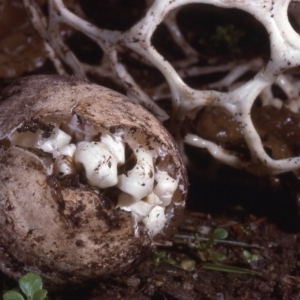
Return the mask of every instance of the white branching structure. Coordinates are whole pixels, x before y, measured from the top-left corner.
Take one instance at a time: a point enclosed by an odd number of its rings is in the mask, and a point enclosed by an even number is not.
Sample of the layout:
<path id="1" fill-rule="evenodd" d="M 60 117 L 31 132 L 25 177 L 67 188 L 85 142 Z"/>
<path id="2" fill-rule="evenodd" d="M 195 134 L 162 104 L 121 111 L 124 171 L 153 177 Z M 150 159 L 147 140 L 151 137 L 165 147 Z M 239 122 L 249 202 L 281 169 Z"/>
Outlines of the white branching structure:
<path id="1" fill-rule="evenodd" d="M 299 100 L 299 82 L 286 71 L 300 66 L 300 36 L 291 26 L 287 14 L 289 5 L 293 5 L 291 0 L 186 0 L 157 0 L 153 2 L 149 1 L 149 7 L 144 17 L 128 30 L 123 32 L 98 28 L 87 21 L 83 12 L 78 5 L 74 5 L 73 0 L 69 0 L 64 3 L 60 0 L 48 0 L 49 13 L 47 17 L 44 16 L 35 0 L 23 0 L 35 27 L 46 42 L 47 46 L 52 48 L 51 54 L 59 73 L 65 73 L 63 67 L 53 55 L 53 52 L 72 70 L 74 75 L 83 78 L 93 68 L 93 72 L 106 73 L 125 88 L 129 97 L 147 108 L 162 121 L 171 118 L 170 124 L 181 124 L 186 117 L 193 118 L 197 112 L 207 106 L 214 107 L 220 107 L 230 113 L 237 123 L 250 153 L 250 160 L 246 161 L 212 141 L 209 141 L 189 132 L 183 137 L 175 133 L 176 139 L 181 146 L 185 143 L 201 148 L 205 148 L 219 161 L 236 168 L 241 168 L 258 175 L 278 174 L 300 168 L 300 156 L 290 157 L 282 159 L 273 159 L 266 152 L 260 137 L 251 118 L 251 109 L 255 100 L 259 95 L 263 105 L 283 106 L 282 102 L 275 98 L 271 91 L 271 85 L 276 84 L 285 92 L 290 101 L 288 107 L 292 112 L 298 112 Z M 222 8 L 235 8 L 248 12 L 263 25 L 268 32 L 271 52 L 269 61 L 265 65 L 260 57 L 244 63 L 231 62 L 224 65 L 204 68 L 192 66 L 198 54 L 186 41 L 176 23 L 176 14 L 185 5 L 194 3 L 209 4 Z M 172 101 L 172 112 L 169 116 L 139 85 L 130 74 L 126 67 L 119 58 L 118 54 L 121 48 L 125 48 L 159 70 L 166 79 Z M 67 46 L 60 32 L 60 27 L 63 23 L 84 34 L 97 43 L 104 53 L 101 65 L 96 67 L 87 65 L 79 61 L 73 53 Z M 186 55 L 186 59 L 172 65 L 151 45 L 151 39 L 156 28 L 163 21 L 171 33 L 173 39 Z M 191 88 L 183 81 L 183 77 L 195 74 L 209 74 L 220 71 L 227 71 L 228 75 L 220 81 L 213 84 L 209 88 L 220 87 L 228 87 L 228 91 L 222 92 L 211 89 L 203 91 Z M 251 80 L 234 85 L 234 81 L 250 70 L 257 73 Z M 153 98 L 157 99 L 165 88 L 161 87 Z"/>

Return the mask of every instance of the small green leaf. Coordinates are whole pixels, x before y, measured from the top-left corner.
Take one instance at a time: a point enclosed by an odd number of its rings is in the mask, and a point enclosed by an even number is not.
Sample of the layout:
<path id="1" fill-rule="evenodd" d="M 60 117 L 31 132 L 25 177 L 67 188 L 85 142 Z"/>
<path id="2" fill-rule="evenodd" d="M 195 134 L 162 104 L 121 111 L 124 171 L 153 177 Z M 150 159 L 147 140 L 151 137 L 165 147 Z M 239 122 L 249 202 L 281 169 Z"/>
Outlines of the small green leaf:
<path id="1" fill-rule="evenodd" d="M 19 285 L 21 289 L 27 297 L 28 298 L 31 300 L 33 299 L 33 295 L 34 295 L 36 291 L 41 290 L 43 285 L 41 277 L 37 274 L 30 272 L 28 273 L 19 279 Z"/>
<path id="2" fill-rule="evenodd" d="M 157 266 L 162 260 L 162 259 L 166 257 L 166 251 L 163 251 L 159 252 L 155 252 L 154 255 L 154 261 Z"/>
<path id="3" fill-rule="evenodd" d="M 258 272 L 247 269 L 237 267 L 226 265 L 217 264 L 211 263 L 203 263 L 202 265 L 203 269 L 210 270 L 219 271 L 229 273 L 240 274 L 259 275 L 260 275 Z"/>
<path id="4" fill-rule="evenodd" d="M 243 254 L 247 262 L 250 263 L 256 261 L 258 261 L 259 257 L 255 254 L 251 254 L 249 251 L 245 250 L 244 249 Z"/>
<path id="5" fill-rule="evenodd" d="M 214 262 L 223 261 L 227 259 L 227 256 L 224 254 L 217 252 L 213 251 L 209 251 L 209 259 Z"/>
<path id="6" fill-rule="evenodd" d="M 159 258 L 164 258 L 166 255 L 166 251 L 161 251 L 159 252 L 155 252 L 155 256 Z"/>
<path id="7" fill-rule="evenodd" d="M 259 259 L 259 257 L 257 255 L 253 254 L 252 257 L 252 261 L 258 261 Z"/>
<path id="8" fill-rule="evenodd" d="M 207 251 L 198 251 L 198 255 L 202 262 L 203 260 L 203 262 L 207 261 Z"/>
<path id="9" fill-rule="evenodd" d="M 243 254 L 244 256 L 247 260 L 251 258 L 251 253 L 249 251 L 245 250 L 244 249 Z"/>
<path id="10" fill-rule="evenodd" d="M 46 298 L 47 294 L 47 290 L 43 289 L 39 289 L 41 290 L 38 290 L 35 292 L 33 296 L 33 300 L 44 300 Z"/>
<path id="11" fill-rule="evenodd" d="M 177 263 L 175 260 L 171 259 L 165 259 L 164 262 L 169 264 L 172 265 L 176 265 Z"/>
<path id="12" fill-rule="evenodd" d="M 4 293 L 3 298 L 5 300 L 24 300 L 23 296 L 18 292 L 13 290 L 11 291 L 6 291 L 8 292 Z"/>
<path id="13" fill-rule="evenodd" d="M 249 235 L 251 232 L 250 226 L 243 225 L 242 227 L 241 225 L 241 228 L 244 234 L 245 233 L 247 235 Z"/>
<path id="14" fill-rule="evenodd" d="M 228 231 L 222 228 L 216 228 L 213 233 L 212 235 L 213 239 L 217 239 L 222 240 L 227 238 L 228 236 Z"/>
<path id="15" fill-rule="evenodd" d="M 193 260 L 183 260 L 180 262 L 180 266 L 181 266 L 183 270 L 188 271 L 193 271 L 195 268 L 195 261 Z"/>

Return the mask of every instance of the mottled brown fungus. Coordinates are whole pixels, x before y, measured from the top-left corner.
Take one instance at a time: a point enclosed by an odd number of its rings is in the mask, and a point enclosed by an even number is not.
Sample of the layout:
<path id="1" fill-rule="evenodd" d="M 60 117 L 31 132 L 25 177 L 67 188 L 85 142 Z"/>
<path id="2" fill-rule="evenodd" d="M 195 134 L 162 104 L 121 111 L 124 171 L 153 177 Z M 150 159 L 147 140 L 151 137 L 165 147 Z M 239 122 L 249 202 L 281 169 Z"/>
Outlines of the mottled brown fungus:
<path id="1" fill-rule="evenodd" d="M 185 170 L 173 140 L 160 123 L 144 109 L 121 95 L 100 86 L 70 77 L 42 75 L 23 78 L 5 89 L 0 100 L 0 236 L 0 269 L 12 278 L 17 278 L 29 270 L 42 275 L 49 287 L 59 288 L 65 285 L 80 285 L 99 278 L 122 273 L 153 250 L 153 240 L 170 234 L 178 224 L 183 210 L 187 186 Z"/>

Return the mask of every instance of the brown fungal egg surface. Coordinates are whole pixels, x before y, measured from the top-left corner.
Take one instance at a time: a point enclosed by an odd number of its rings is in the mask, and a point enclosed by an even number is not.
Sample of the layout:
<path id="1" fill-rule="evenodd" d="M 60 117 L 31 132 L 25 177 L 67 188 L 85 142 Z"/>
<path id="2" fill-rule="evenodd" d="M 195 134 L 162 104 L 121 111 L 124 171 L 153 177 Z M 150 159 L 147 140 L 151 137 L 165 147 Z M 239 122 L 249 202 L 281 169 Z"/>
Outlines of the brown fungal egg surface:
<path id="1" fill-rule="evenodd" d="M 0 236 L 0 269 L 10 277 L 17 278 L 29 270 L 42 275 L 49 287 L 54 289 L 69 285 L 80 285 L 100 278 L 123 273 L 153 250 L 153 239 L 158 239 L 172 233 L 180 221 L 183 210 L 187 186 L 185 169 L 173 140 L 160 123 L 149 113 L 120 94 L 94 84 L 70 77 L 41 75 L 22 78 L 4 90 L 0 100 Z"/>

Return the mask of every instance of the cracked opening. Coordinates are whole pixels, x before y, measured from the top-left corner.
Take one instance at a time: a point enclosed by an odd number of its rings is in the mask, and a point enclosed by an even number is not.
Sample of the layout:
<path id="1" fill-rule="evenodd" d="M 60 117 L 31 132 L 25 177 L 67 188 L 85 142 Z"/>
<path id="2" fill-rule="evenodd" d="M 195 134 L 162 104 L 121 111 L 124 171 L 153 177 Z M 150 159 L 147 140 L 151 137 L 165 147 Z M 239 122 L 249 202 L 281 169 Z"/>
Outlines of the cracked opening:
<path id="1" fill-rule="evenodd" d="M 164 227 L 168 219 L 166 215 L 166 209 L 180 192 L 179 180 L 176 176 L 176 171 L 172 165 L 171 158 L 164 147 L 157 142 L 149 140 L 144 146 L 139 140 L 139 133 L 134 131 L 130 134 L 121 129 L 108 130 L 104 128 L 101 132 L 96 131 L 91 124 L 86 123 L 76 114 L 59 116 L 49 115 L 42 117 L 36 117 L 26 121 L 12 132 L 8 138 L 0 144 L 8 146 L 18 146 L 39 149 L 47 153 L 52 154 L 53 162 L 48 172 L 48 176 L 56 176 L 60 178 L 72 178 L 78 174 L 80 184 L 89 185 L 97 193 L 102 193 L 114 202 L 115 206 L 132 213 L 135 227 L 142 226 L 146 228 L 152 236 L 157 235 Z"/>
<path id="2" fill-rule="evenodd" d="M 174 68 L 185 83 L 193 89 L 204 90 L 210 89 L 222 91 L 227 91 L 254 77 L 260 69 L 266 65 L 270 57 L 270 44 L 267 31 L 262 24 L 247 12 L 239 9 L 226 9 L 208 4 L 188 4 L 172 11 L 157 28 L 154 33 L 152 38 L 152 42 L 155 48 Z M 172 49 L 173 56 L 171 56 L 166 49 Z M 175 44 L 176 36 L 178 45 Z M 156 42 L 158 39 L 160 43 Z"/>

